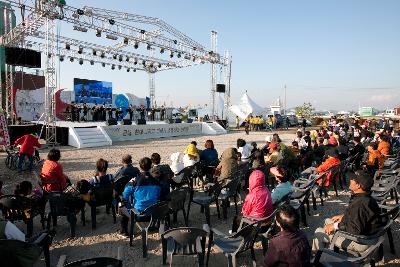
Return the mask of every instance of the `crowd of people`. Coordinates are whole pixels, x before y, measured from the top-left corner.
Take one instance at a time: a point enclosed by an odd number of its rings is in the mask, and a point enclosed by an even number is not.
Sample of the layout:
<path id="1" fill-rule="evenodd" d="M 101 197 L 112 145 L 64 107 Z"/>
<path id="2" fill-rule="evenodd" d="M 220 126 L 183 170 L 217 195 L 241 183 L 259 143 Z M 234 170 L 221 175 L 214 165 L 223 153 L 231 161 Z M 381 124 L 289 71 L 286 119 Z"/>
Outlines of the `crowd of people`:
<path id="1" fill-rule="evenodd" d="M 314 130 L 304 131 L 299 129 L 290 144 L 284 144 L 277 133 L 266 136 L 264 145 L 259 147 L 256 142 L 249 144 L 243 139 L 238 139 L 235 147 L 229 147 L 220 153 L 215 149 L 213 140 L 207 140 L 201 149 L 195 140 L 188 144 L 184 151 L 173 153 L 170 158 L 172 164 L 161 164 L 161 156 L 157 153 L 139 159 L 139 168 L 132 165 L 132 158 L 129 154 L 122 157 L 121 168 L 114 174 L 108 173 L 108 161 L 101 158 L 97 160 L 95 175 L 89 179 L 79 181 L 74 185 L 78 193 L 72 208 L 78 210 L 86 203 L 93 201 L 92 190 L 97 187 L 112 187 L 117 180 L 123 177 L 130 177 L 120 196 L 114 195 L 121 201 L 118 208 L 121 218 L 120 235 L 129 236 L 128 224 L 131 209 L 141 212 L 159 201 L 167 200 L 172 189 L 182 183 L 182 173 L 185 169 L 195 166 L 201 166 L 203 186 L 218 184 L 222 186 L 228 184 L 242 166 L 247 166 L 247 171 L 244 177 L 243 188 L 245 196 L 241 216 L 250 216 L 256 218 L 264 218 L 270 216 L 277 208 L 276 221 L 278 228 L 275 236 L 270 240 L 268 249 L 263 262 L 263 266 L 308 266 L 313 254 L 329 244 L 335 231 L 340 230 L 359 235 L 371 235 L 385 223 L 379 216 L 380 210 L 376 201 L 370 193 L 373 182 L 373 175 L 384 167 L 384 163 L 388 156 L 398 153 L 400 145 L 399 132 L 391 128 L 384 128 L 374 133 L 369 125 L 356 123 L 348 128 L 342 124 L 334 124 Z M 354 168 L 359 171 L 351 179 L 349 188 L 352 194 L 351 200 L 344 213 L 326 220 L 323 228 L 317 228 L 311 244 L 300 229 L 298 212 L 285 202 L 293 191 L 293 182 L 301 176 L 312 174 L 319 175 L 328 172 L 324 180 L 320 179 L 316 181 L 320 186 L 328 187 L 332 182 L 339 179 L 338 174 L 330 171 L 333 166 L 337 166 L 350 157 L 354 157 Z M 46 194 L 50 192 L 62 191 L 73 184 L 65 173 L 60 162 L 61 154 L 59 149 L 50 149 L 40 174 L 40 187 L 36 188 L 28 181 L 24 181 L 17 186 L 15 194 L 33 198 L 38 206 L 43 205 Z M 366 246 L 337 239 L 335 242 L 338 247 L 357 252 L 365 251 Z M 38 145 L 29 138 L 16 140 L 16 143 L 27 142 L 33 147 Z M 239 216 L 232 219 L 232 231 L 237 231 Z M 20 233 L 6 234 L 7 238 L 23 239 Z M 21 151 L 22 155 L 32 151 Z M 140 218 L 145 221 L 151 218 Z"/>

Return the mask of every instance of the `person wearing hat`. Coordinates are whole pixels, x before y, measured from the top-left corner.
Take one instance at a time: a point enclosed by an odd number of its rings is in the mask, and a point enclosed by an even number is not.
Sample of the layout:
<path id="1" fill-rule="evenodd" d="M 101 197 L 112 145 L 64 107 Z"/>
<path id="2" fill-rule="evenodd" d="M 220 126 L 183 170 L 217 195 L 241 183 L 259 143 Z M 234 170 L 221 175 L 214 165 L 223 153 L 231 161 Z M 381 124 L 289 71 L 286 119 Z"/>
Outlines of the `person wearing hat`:
<path id="1" fill-rule="evenodd" d="M 341 162 L 340 162 L 337 150 L 336 148 L 331 148 L 326 151 L 327 158 L 328 157 L 321 165 L 316 168 L 316 173 L 321 174 L 334 166 L 339 166 Z M 326 187 L 329 186 L 332 174 L 332 171 L 329 171 L 326 178 L 324 186 Z M 316 181 L 320 186 L 322 182 L 322 179 L 320 179 Z M 332 178 L 337 179 L 339 174 L 340 173 L 337 173 L 337 176 Z"/>
<path id="2" fill-rule="evenodd" d="M 262 149 L 262 151 L 263 151 L 265 155 L 269 154 L 269 145 L 272 141 L 272 137 L 273 139 L 272 135 L 269 135 L 265 137 L 265 144 Z"/>
<path id="3" fill-rule="evenodd" d="M 199 156 L 198 151 L 195 145 L 195 144 L 192 143 L 188 145 L 184 152 L 183 163 L 184 163 L 184 167 L 192 166 L 193 165 L 199 161 Z"/>
<path id="4" fill-rule="evenodd" d="M 285 175 L 285 171 L 283 168 L 279 167 L 274 167 L 270 168 L 270 173 L 275 176 L 275 178 L 278 184 L 273 190 L 272 193 L 272 200 L 274 205 L 278 204 L 279 202 L 287 196 L 292 193 L 293 189 L 292 185 L 289 181 L 287 176 Z"/>
<path id="5" fill-rule="evenodd" d="M 360 172 L 351 177 L 349 188 L 352 193 L 349 204 L 344 213 L 325 220 L 325 226 L 322 228 L 317 228 L 315 232 L 315 236 L 313 240 L 312 248 L 313 252 L 317 252 L 320 249 L 327 246 L 332 238 L 335 231 L 340 230 L 355 235 L 362 235 L 367 236 L 375 234 L 384 224 L 383 219 L 380 215 L 380 209 L 375 199 L 371 196 L 370 192 L 374 182 L 372 176 L 371 176 L 364 172 Z M 351 251 L 361 253 L 366 250 L 368 246 L 359 244 L 353 241 L 348 241 L 344 242 L 344 238 L 339 236 L 334 245 L 347 251 Z"/>
<path id="6" fill-rule="evenodd" d="M 281 154 L 278 150 L 278 144 L 276 143 L 270 143 L 269 146 L 269 156 L 268 154 L 265 158 L 265 162 L 267 163 L 271 163 L 274 167 L 282 158 L 282 156 Z"/>

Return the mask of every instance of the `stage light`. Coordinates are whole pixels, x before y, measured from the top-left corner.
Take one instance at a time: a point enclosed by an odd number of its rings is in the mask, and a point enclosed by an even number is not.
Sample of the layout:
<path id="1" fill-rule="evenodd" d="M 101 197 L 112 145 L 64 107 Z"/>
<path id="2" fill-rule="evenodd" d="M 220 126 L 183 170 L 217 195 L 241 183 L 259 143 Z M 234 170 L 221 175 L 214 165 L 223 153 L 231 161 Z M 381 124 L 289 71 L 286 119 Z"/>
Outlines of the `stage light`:
<path id="1" fill-rule="evenodd" d="M 137 65 L 138 63 L 138 59 L 136 57 L 134 60 L 134 65 Z"/>
<path id="2" fill-rule="evenodd" d="M 162 67 L 161 63 L 158 63 L 158 68 L 161 68 Z"/>
<path id="3" fill-rule="evenodd" d="M 73 30 L 83 32 L 87 32 L 88 30 L 88 29 L 84 27 L 78 26 L 75 25 L 73 28 Z"/>
<path id="4" fill-rule="evenodd" d="M 119 38 L 116 36 L 111 34 L 107 34 L 106 37 L 108 39 L 112 40 L 116 40 Z"/>
<path id="5" fill-rule="evenodd" d="M 151 45 L 149 43 L 147 46 L 147 50 L 150 50 L 151 49 Z"/>
<path id="6" fill-rule="evenodd" d="M 163 48 L 161 48 L 160 51 L 161 54 L 164 53 L 165 49 Z"/>
<path id="7" fill-rule="evenodd" d="M 103 58 L 105 57 L 105 53 L 103 52 L 102 51 L 100 57 Z"/>
<path id="8" fill-rule="evenodd" d="M 181 53 L 178 53 L 177 56 L 179 58 L 181 58 Z"/>
<path id="9" fill-rule="evenodd" d="M 80 46 L 78 49 L 78 54 L 82 54 L 83 50 L 83 47 Z"/>
<path id="10" fill-rule="evenodd" d="M 142 34 L 145 34 L 147 32 L 144 30 L 140 30 L 141 35 Z"/>
<path id="11" fill-rule="evenodd" d="M 146 64 L 146 61 L 144 59 L 142 62 L 143 66 L 147 65 Z"/>
<path id="12" fill-rule="evenodd" d="M 102 63 L 102 66 L 105 67 L 107 65 L 104 63 Z"/>
<path id="13" fill-rule="evenodd" d="M 197 49 L 197 47 L 193 47 L 193 50 L 196 51 Z"/>
<path id="14" fill-rule="evenodd" d="M 154 67 L 154 64 L 152 63 L 150 63 L 149 67 L 152 68 Z"/>
<path id="15" fill-rule="evenodd" d="M 80 15 L 84 15 L 84 11 L 81 9 L 77 9 L 77 14 Z"/>
<path id="16" fill-rule="evenodd" d="M 74 60 L 74 58 L 72 57 L 70 57 L 70 62 L 73 62 Z"/>
<path id="17" fill-rule="evenodd" d="M 48 55 L 48 58 L 51 58 L 52 56 L 52 54 L 50 52 Z"/>
<path id="18" fill-rule="evenodd" d="M 115 24 L 115 20 L 111 19 L 109 19 L 109 23 L 110 25 L 114 25 Z"/>
<path id="19" fill-rule="evenodd" d="M 62 63 L 64 60 L 64 56 L 60 56 L 59 59 Z"/>
<path id="20" fill-rule="evenodd" d="M 136 49 L 138 49 L 139 45 L 139 43 L 137 42 L 135 42 L 134 47 Z"/>
<path id="21" fill-rule="evenodd" d="M 91 65 L 94 65 L 94 61 L 92 59 L 90 62 Z"/>
<path id="22" fill-rule="evenodd" d="M 130 68 L 127 68 L 127 72 L 130 72 Z"/>
<path id="23" fill-rule="evenodd" d="M 119 64 L 118 69 L 121 70 L 122 68 L 121 64 L 120 66 Z"/>
<path id="24" fill-rule="evenodd" d="M 133 72 L 136 72 L 136 69 L 133 69 Z"/>
<path id="25" fill-rule="evenodd" d="M 82 65 L 83 65 L 83 59 L 79 59 L 79 64 Z"/>
<path id="26" fill-rule="evenodd" d="M 184 57 L 186 60 L 190 60 L 191 59 L 189 55 L 185 54 L 187 55 L 184 55 Z"/>
<path id="27" fill-rule="evenodd" d="M 129 58 L 130 57 L 126 56 L 126 62 L 129 62 Z"/>
<path id="28" fill-rule="evenodd" d="M 113 59 L 117 59 L 117 54 L 114 54 L 113 57 Z"/>
<path id="29" fill-rule="evenodd" d="M 122 62 L 123 58 L 123 56 L 121 54 L 119 57 L 119 61 Z"/>
<path id="30" fill-rule="evenodd" d="M 97 37 L 101 37 L 101 35 L 102 31 L 99 29 L 96 30 L 96 35 Z"/>
<path id="31" fill-rule="evenodd" d="M 124 44 L 127 45 L 129 44 L 129 40 L 126 36 L 124 39 Z"/>
<path id="32" fill-rule="evenodd" d="M 115 69 L 115 65 L 113 64 L 112 64 L 111 69 L 114 70 Z"/>
<path id="33" fill-rule="evenodd" d="M 194 55 L 193 57 L 193 62 L 197 61 L 196 60 L 196 57 Z"/>
<path id="34" fill-rule="evenodd" d="M 175 45 L 176 44 L 179 42 L 176 40 L 173 41 Z"/>
<path id="35" fill-rule="evenodd" d="M 68 50 L 70 50 L 70 44 L 66 43 L 65 48 Z"/>
<path id="36" fill-rule="evenodd" d="M 97 54 L 96 50 L 94 48 L 93 50 L 93 56 L 96 56 Z"/>
<path id="37" fill-rule="evenodd" d="M 174 54 L 171 50 L 170 57 L 171 58 L 173 58 Z"/>

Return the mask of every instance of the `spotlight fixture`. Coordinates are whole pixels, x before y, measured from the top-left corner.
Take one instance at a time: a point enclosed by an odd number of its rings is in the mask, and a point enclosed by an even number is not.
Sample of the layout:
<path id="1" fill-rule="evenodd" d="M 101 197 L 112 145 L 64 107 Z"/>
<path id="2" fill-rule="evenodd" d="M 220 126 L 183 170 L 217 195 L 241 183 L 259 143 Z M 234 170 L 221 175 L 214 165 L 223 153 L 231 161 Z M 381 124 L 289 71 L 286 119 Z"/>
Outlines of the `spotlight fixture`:
<path id="1" fill-rule="evenodd" d="M 177 40 L 173 40 L 174 44 L 177 44 L 179 42 Z"/>
<path id="2" fill-rule="evenodd" d="M 102 31 L 99 29 L 96 30 L 96 35 L 97 37 L 101 37 L 101 35 Z"/>
<path id="3" fill-rule="evenodd" d="M 146 61 L 144 59 L 142 62 L 143 66 L 147 65 L 146 64 Z"/>
<path id="4" fill-rule="evenodd" d="M 117 59 L 117 54 L 114 54 L 113 57 L 113 59 Z"/>
<path id="5" fill-rule="evenodd" d="M 126 56 L 126 62 L 129 62 L 129 58 L 130 57 Z"/>
<path id="6" fill-rule="evenodd" d="M 160 51 L 161 54 L 164 53 L 165 49 L 163 48 L 161 48 Z"/>
<path id="7" fill-rule="evenodd" d="M 52 54 L 50 52 L 48 55 L 48 58 L 51 58 L 52 56 Z"/>
<path id="8" fill-rule="evenodd" d="M 70 44 L 66 43 L 65 48 L 68 50 L 70 50 Z"/>
<path id="9" fill-rule="evenodd" d="M 63 55 L 59 57 L 60 62 L 63 62 L 64 60 L 64 56 Z"/>
<path id="10" fill-rule="evenodd" d="M 178 53 L 177 56 L 179 58 L 181 58 L 181 53 Z"/>
<path id="11" fill-rule="evenodd" d="M 80 46 L 78 49 L 78 54 L 82 54 L 83 50 L 83 47 Z"/>
<path id="12" fill-rule="evenodd" d="M 77 9 L 77 14 L 80 15 L 84 15 L 84 10 L 80 9 Z"/>
<path id="13" fill-rule="evenodd" d="M 83 59 L 79 59 L 79 64 L 82 65 L 83 65 Z"/>
<path id="14" fill-rule="evenodd" d="M 97 54 L 96 50 L 94 48 L 93 50 L 93 56 L 96 56 Z"/>
<path id="15" fill-rule="evenodd" d="M 111 34 L 107 34 L 106 37 L 108 39 L 112 40 L 116 40 L 119 38 L 116 36 Z"/>
<path id="16" fill-rule="evenodd" d="M 104 63 L 102 63 L 102 67 L 105 67 L 107 65 Z"/>
<path id="17" fill-rule="evenodd" d="M 158 63 L 158 68 L 161 68 L 162 67 L 161 63 Z"/>
<path id="18" fill-rule="evenodd" d="M 134 65 L 137 65 L 138 63 L 138 59 L 136 57 L 134 60 Z"/>
<path id="19" fill-rule="evenodd" d="M 74 60 L 74 58 L 72 57 L 70 57 L 70 62 L 73 62 Z"/>
<path id="20" fill-rule="evenodd" d="M 119 64 L 118 69 L 121 70 L 122 68 L 121 64 L 120 66 Z"/>
<path id="21" fill-rule="evenodd" d="M 110 25 L 114 25 L 115 24 L 115 20 L 111 19 L 109 19 L 109 23 Z"/>
<path id="22" fill-rule="evenodd" d="M 140 30 L 141 35 L 142 34 L 145 34 L 147 32 L 144 30 Z"/>
<path id="23" fill-rule="evenodd" d="M 193 47 L 193 50 L 196 51 L 197 49 L 197 47 Z"/>
<path id="24" fill-rule="evenodd" d="M 147 46 L 147 50 L 150 50 L 151 49 L 151 45 L 149 43 Z"/>
<path id="25" fill-rule="evenodd" d="M 136 49 L 138 49 L 139 45 L 139 43 L 137 42 L 135 42 L 134 47 Z"/>
<path id="26" fill-rule="evenodd" d="M 130 68 L 127 68 L 127 72 L 130 72 Z"/>
<path id="27" fill-rule="evenodd" d="M 136 72 L 136 69 L 133 69 L 133 72 Z"/>
<path id="28" fill-rule="evenodd" d="M 189 60 L 191 59 L 189 55 L 185 54 L 187 55 L 184 55 L 184 59 Z"/>
<path id="29" fill-rule="evenodd" d="M 100 57 L 103 58 L 105 57 L 105 53 L 103 52 L 102 51 Z"/>
<path id="30" fill-rule="evenodd" d="M 113 64 L 112 64 L 111 69 L 114 70 L 115 69 L 115 65 Z"/>
<path id="31" fill-rule="evenodd" d="M 149 67 L 152 68 L 154 67 L 154 64 L 152 63 L 150 63 Z"/>
<path id="32" fill-rule="evenodd" d="M 124 44 L 127 45 L 129 44 L 129 40 L 126 36 L 124 39 Z"/>
<path id="33" fill-rule="evenodd" d="M 121 54 L 119 57 L 119 61 L 122 62 L 123 58 L 123 56 Z"/>
<path id="34" fill-rule="evenodd" d="M 170 54 L 170 58 L 173 58 L 174 54 L 172 51 Z"/>
<path id="35" fill-rule="evenodd" d="M 86 32 L 89 30 L 87 28 L 75 25 L 73 28 L 73 30 L 82 32 Z"/>
<path id="36" fill-rule="evenodd" d="M 94 61 L 92 59 L 90 62 L 91 65 L 94 65 Z"/>
<path id="37" fill-rule="evenodd" d="M 194 55 L 193 57 L 193 62 L 197 61 L 196 60 L 196 57 Z"/>

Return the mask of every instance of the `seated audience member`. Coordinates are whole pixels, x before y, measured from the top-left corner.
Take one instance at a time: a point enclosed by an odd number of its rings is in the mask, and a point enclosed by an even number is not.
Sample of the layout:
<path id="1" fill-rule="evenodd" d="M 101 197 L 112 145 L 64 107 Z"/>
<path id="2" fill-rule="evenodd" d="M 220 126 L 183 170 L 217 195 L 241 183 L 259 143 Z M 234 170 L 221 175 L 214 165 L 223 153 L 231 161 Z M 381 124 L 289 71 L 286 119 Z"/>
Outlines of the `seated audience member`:
<path id="1" fill-rule="evenodd" d="M 378 149 L 377 149 L 386 159 L 390 154 L 390 144 L 389 139 L 386 135 L 382 134 L 380 134 L 378 140 L 379 140 Z"/>
<path id="2" fill-rule="evenodd" d="M 296 210 L 289 205 L 284 205 L 278 209 L 276 216 L 276 221 L 277 225 L 280 229 L 279 233 L 269 240 L 269 245 L 262 266 L 267 267 L 304 267 L 313 266 L 310 264 L 311 256 L 311 248 L 306 236 L 299 228 L 299 216 Z"/>
<path id="3" fill-rule="evenodd" d="M 302 134 L 301 130 L 298 130 L 296 133 L 296 138 L 292 141 L 296 141 L 298 145 L 298 147 L 300 150 L 307 146 L 307 144 L 303 138 L 303 134 Z"/>
<path id="4" fill-rule="evenodd" d="M 255 170 L 250 174 L 249 181 L 249 194 L 247 195 L 242 208 L 242 214 L 246 216 L 250 216 L 260 218 L 266 217 L 273 213 L 273 205 L 271 196 L 270 192 L 265 184 L 265 176 L 263 172 L 259 170 Z"/>
<path id="5" fill-rule="evenodd" d="M 151 154 L 152 167 L 150 172 L 153 177 L 159 181 L 161 188 L 161 193 L 160 200 L 165 200 L 170 191 L 170 180 L 174 175 L 169 165 L 165 164 L 160 164 L 161 160 L 160 154 L 156 153 Z"/>
<path id="6" fill-rule="evenodd" d="M 269 148 L 270 154 L 266 155 L 265 157 L 265 161 L 266 163 L 270 163 L 274 166 L 276 166 L 278 162 L 282 159 L 282 155 L 281 154 L 278 150 L 278 146 L 277 143 L 270 143 Z"/>
<path id="7" fill-rule="evenodd" d="M 351 190 L 352 194 L 349 204 L 344 213 L 325 220 L 325 224 L 324 228 L 317 228 L 315 232 L 315 236 L 313 240 L 312 248 L 313 252 L 317 252 L 318 250 L 327 246 L 332 238 L 335 231 L 340 230 L 355 235 L 363 235 L 367 236 L 375 234 L 383 225 L 383 221 L 380 215 L 380 209 L 375 199 L 371 196 L 370 191 L 373 184 L 373 178 L 369 175 L 363 172 L 362 172 L 351 177 L 349 188 Z M 340 237 L 336 241 L 335 246 L 342 249 L 359 253 L 365 251 L 369 246 L 361 245 L 353 241 L 344 242 L 344 238 Z"/>
<path id="8" fill-rule="evenodd" d="M 334 166 L 338 166 L 340 165 L 340 161 L 338 158 L 338 154 L 336 149 L 332 148 L 331 148 L 327 150 L 326 154 L 328 157 L 321 165 L 316 168 L 316 173 L 321 174 L 329 169 Z M 331 179 L 337 179 L 339 174 L 338 172 L 336 176 L 337 177 L 332 177 L 332 171 L 331 169 L 327 175 L 324 186 L 329 186 Z M 322 184 L 322 180 L 320 179 L 316 182 L 320 185 Z"/>
<path id="9" fill-rule="evenodd" d="M 317 142 L 317 146 L 314 148 L 313 153 L 313 159 L 318 165 L 321 164 L 324 158 L 326 150 L 325 146 L 323 144 L 324 139 L 321 137 L 317 137 L 316 142 Z"/>
<path id="10" fill-rule="evenodd" d="M 143 211 L 150 206 L 156 203 L 160 199 L 161 189 L 159 182 L 155 178 L 151 176 L 150 171 L 152 163 L 150 158 L 145 157 L 140 160 L 139 163 L 141 171 L 142 171 L 139 176 L 132 179 L 125 188 L 122 197 L 123 202 L 125 205 L 120 208 L 120 213 L 122 213 L 121 224 L 121 234 L 128 235 L 128 224 L 130 216 L 130 209 L 135 208 L 139 212 Z M 147 220 L 151 218 L 143 218 Z"/>
<path id="11" fill-rule="evenodd" d="M 288 179 L 288 177 L 286 177 L 284 169 L 283 169 L 279 167 L 273 167 L 270 169 L 270 173 L 275 176 L 275 178 L 278 183 L 278 184 L 272 191 L 272 198 L 273 204 L 277 204 L 282 201 L 281 200 L 287 196 L 292 193 L 293 190 L 292 185 Z"/>
<path id="12" fill-rule="evenodd" d="M 111 174 L 107 174 L 108 165 L 108 161 L 101 158 L 96 162 L 96 173 L 94 177 L 89 180 L 91 187 L 98 187 L 96 186 L 102 187 L 111 186 L 114 181 L 114 176 Z"/>
<path id="13" fill-rule="evenodd" d="M 241 161 L 244 162 L 249 162 L 250 160 L 251 152 L 253 148 L 251 145 L 248 144 L 247 145 L 245 140 L 239 138 L 238 140 L 237 138 L 237 150 L 240 154 L 241 152 Z"/>
<path id="14" fill-rule="evenodd" d="M 339 138 L 337 149 L 338 151 L 339 159 L 342 161 L 346 159 L 348 157 L 349 153 L 349 149 L 346 143 L 347 143 L 345 139 L 343 138 Z"/>
<path id="15" fill-rule="evenodd" d="M 251 155 L 254 155 L 252 154 L 258 150 L 257 145 L 257 143 L 255 142 L 251 142 L 251 148 L 252 146 Z"/>
<path id="16" fill-rule="evenodd" d="M 256 169 L 263 170 L 265 167 L 266 166 L 264 157 L 264 153 L 260 150 L 256 150 L 253 154 L 252 158 L 252 169 Z"/>
<path id="17" fill-rule="evenodd" d="M 354 137 L 353 140 L 354 146 L 352 150 L 350 152 L 350 156 L 356 156 L 357 154 L 357 158 L 356 158 L 354 163 L 356 168 L 359 169 L 359 167 L 360 167 L 364 152 L 365 152 L 365 148 L 361 142 L 360 141 L 360 137 Z"/>
<path id="18" fill-rule="evenodd" d="M 205 143 L 205 150 L 202 151 L 200 155 L 200 160 L 205 161 L 205 163 L 209 166 L 216 166 L 218 162 L 218 153 L 216 149 L 214 148 L 214 144 L 212 140 L 207 140 Z"/>
<path id="19" fill-rule="evenodd" d="M 289 147 L 294 154 L 295 156 L 299 156 L 300 152 L 299 146 L 297 142 L 298 141 L 293 141 L 291 146 L 289 146 Z"/>
<path id="20" fill-rule="evenodd" d="M 116 180 L 122 177 L 127 176 L 131 178 L 135 177 L 140 173 L 139 169 L 133 166 L 132 163 L 132 156 L 128 154 L 127 154 L 123 156 L 122 161 L 123 166 L 119 169 L 115 175 L 115 180 Z"/>
<path id="21" fill-rule="evenodd" d="M 0 197 L 4 195 L 3 191 L 2 190 L 3 185 L 3 181 L 0 181 Z"/>
<path id="22" fill-rule="evenodd" d="M 181 159 L 182 157 L 182 153 L 180 152 L 176 152 L 172 154 L 171 154 L 170 158 L 171 162 L 171 166 L 170 164 L 171 169 L 175 175 L 179 173 L 183 168 L 184 170 L 184 165 Z"/>
<path id="23" fill-rule="evenodd" d="M 217 181 L 222 184 L 226 182 L 224 181 L 229 178 L 236 172 L 238 167 L 237 156 L 237 152 L 236 148 L 228 148 L 222 153 L 221 157 L 220 162 L 216 169 L 215 173 L 217 177 Z"/>
<path id="24" fill-rule="evenodd" d="M 273 137 L 271 135 L 267 135 L 269 136 L 266 136 L 265 140 L 265 144 L 264 146 L 261 150 L 263 151 L 264 155 L 268 155 L 269 153 L 269 145 L 272 141 Z"/>
<path id="25" fill-rule="evenodd" d="M 42 183 L 43 190 L 47 192 L 59 191 L 63 191 L 67 187 L 67 183 L 69 183 L 69 179 L 63 172 L 62 165 L 58 162 L 61 157 L 60 150 L 56 149 L 51 149 L 49 152 L 45 161 L 43 165 L 40 178 Z"/>
<path id="26" fill-rule="evenodd" d="M 198 162 L 199 160 L 199 156 L 198 151 L 195 145 L 191 143 L 192 144 L 189 144 L 185 150 L 183 160 L 184 167 L 192 166 Z"/>
<path id="27" fill-rule="evenodd" d="M 378 144 L 374 142 L 373 142 L 367 147 L 368 155 L 366 162 L 366 167 L 369 173 L 374 173 L 376 170 L 381 169 L 383 168 L 384 164 L 385 158 L 380 152 L 378 149 Z"/>

